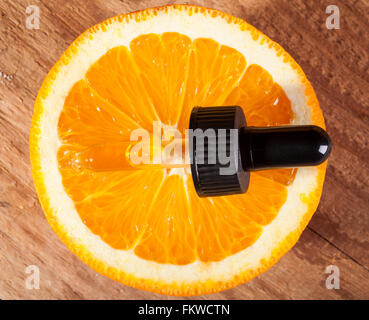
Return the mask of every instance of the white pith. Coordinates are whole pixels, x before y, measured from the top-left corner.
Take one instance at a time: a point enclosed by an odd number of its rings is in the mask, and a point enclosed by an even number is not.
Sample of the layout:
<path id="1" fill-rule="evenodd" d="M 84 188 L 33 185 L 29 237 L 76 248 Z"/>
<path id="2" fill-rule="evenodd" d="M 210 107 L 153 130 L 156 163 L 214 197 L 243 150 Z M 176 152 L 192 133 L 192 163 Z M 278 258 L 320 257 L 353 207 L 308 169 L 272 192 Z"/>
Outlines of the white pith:
<path id="1" fill-rule="evenodd" d="M 165 283 L 188 283 L 200 281 L 226 281 L 248 269 L 254 270 L 260 267 L 262 259 L 268 259 L 276 245 L 284 240 L 290 232 L 296 230 L 308 208 L 301 198 L 302 194 L 308 194 L 316 189 L 318 169 L 314 167 L 302 168 L 298 170 L 293 184 L 289 186 L 287 200 L 274 220 L 264 228 L 261 236 L 252 246 L 219 262 L 205 263 L 199 261 L 183 266 L 156 263 L 137 257 L 132 250 L 126 251 L 113 249 L 87 228 L 78 215 L 73 202 L 64 191 L 57 161 L 57 151 L 60 146 L 57 129 L 58 120 L 63 107 L 65 98 L 74 83 L 83 78 L 89 67 L 111 48 L 123 45 L 129 47 L 129 42 L 141 34 L 152 33 L 177 32 L 188 36 L 192 39 L 204 37 L 213 39 L 221 44 L 230 46 L 244 55 L 248 65 L 257 64 L 263 67 L 284 90 L 290 100 L 295 115 L 294 124 L 311 124 L 311 113 L 305 97 L 305 86 L 300 80 L 298 73 L 289 64 L 283 63 L 282 57 L 278 57 L 275 51 L 269 49 L 267 41 L 263 45 L 253 39 L 248 31 L 241 31 L 239 25 L 230 23 L 220 16 L 214 18 L 200 13 L 194 13 L 190 17 L 187 12 L 169 8 L 167 14 L 160 10 L 157 16 L 147 17 L 146 21 L 115 22 L 109 25 L 106 31 L 101 30 L 95 33 L 92 39 L 86 38 L 78 46 L 77 53 L 72 56 L 68 64 L 62 67 L 52 85 L 49 95 L 42 101 L 44 112 L 40 120 L 39 146 L 41 166 L 47 193 L 56 218 L 76 244 L 82 247 L 98 260 L 127 274 L 137 278 L 148 279 Z"/>

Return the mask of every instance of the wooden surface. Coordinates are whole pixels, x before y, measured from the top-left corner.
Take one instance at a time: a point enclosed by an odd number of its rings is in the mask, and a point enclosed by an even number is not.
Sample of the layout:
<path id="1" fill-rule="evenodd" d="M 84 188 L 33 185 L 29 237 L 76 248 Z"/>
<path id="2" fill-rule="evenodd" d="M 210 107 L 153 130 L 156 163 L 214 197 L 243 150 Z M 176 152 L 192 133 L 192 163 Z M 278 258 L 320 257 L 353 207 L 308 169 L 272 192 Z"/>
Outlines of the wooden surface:
<path id="1" fill-rule="evenodd" d="M 211 299 L 369 299 L 369 150 L 368 146 L 369 126 L 369 39 L 368 35 L 369 5 L 367 0 L 333 0 L 341 11 L 341 30 L 328 30 L 325 25 L 326 16 L 325 9 L 333 1 L 289 1 L 272 0 L 226 1 L 192 1 L 191 3 L 219 9 L 245 19 L 284 47 L 302 67 L 315 89 L 326 119 L 327 129 L 333 140 L 334 148 L 329 162 L 324 190 L 319 208 L 296 246 L 271 269 L 251 282 L 220 293 L 196 298 Z M 81 0 L 65 1 L 60 0 L 46 1 L 0 0 L 0 225 L 0 299 L 143 299 L 147 298 L 167 299 L 168 297 L 130 288 L 97 274 L 69 251 L 50 228 L 40 207 L 30 173 L 28 138 L 34 100 L 44 77 L 70 43 L 88 27 L 117 14 L 178 1 Z M 28 30 L 25 25 L 26 7 L 31 4 L 38 5 L 41 11 L 40 30 Z M 36 264 L 40 269 L 40 290 L 27 290 L 25 284 L 25 267 Z M 325 285 L 326 277 L 325 268 L 332 263 L 340 268 L 340 289 L 328 290 Z"/>

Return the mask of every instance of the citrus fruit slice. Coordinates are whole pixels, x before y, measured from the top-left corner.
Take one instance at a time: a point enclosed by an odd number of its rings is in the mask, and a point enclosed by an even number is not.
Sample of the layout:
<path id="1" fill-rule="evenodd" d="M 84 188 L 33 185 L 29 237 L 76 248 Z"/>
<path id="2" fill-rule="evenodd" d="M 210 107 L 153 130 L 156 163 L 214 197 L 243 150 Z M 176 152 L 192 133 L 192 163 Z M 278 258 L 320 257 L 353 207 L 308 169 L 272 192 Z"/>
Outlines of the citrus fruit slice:
<path id="1" fill-rule="evenodd" d="M 282 48 L 246 22 L 219 11 L 194 6 L 175 5 L 145 10 L 111 18 L 87 30 L 69 47 L 47 76 L 40 90 L 35 104 L 30 137 L 30 149 L 32 172 L 42 207 L 51 226 L 70 250 L 98 272 L 130 286 L 170 295 L 195 295 L 215 292 L 232 287 L 251 279 L 269 268 L 294 245 L 316 209 L 321 194 L 326 164 L 316 167 L 263 171 L 251 174 L 250 187 L 246 194 L 222 197 L 199 198 L 195 192 L 190 172 L 185 168 L 134 170 L 128 171 L 116 169 L 115 162 L 121 153 L 118 145 L 127 140 L 133 130 L 140 128 L 151 130 L 154 121 L 176 128 L 182 132 L 187 128 L 191 109 L 195 106 L 239 105 L 243 108 L 249 125 L 261 126 L 314 124 L 324 128 L 324 121 L 314 92 L 300 67 Z M 95 165 L 83 165 L 78 157 L 81 152 L 88 155 L 84 160 Z M 105 166 L 111 170 L 98 170 Z"/>

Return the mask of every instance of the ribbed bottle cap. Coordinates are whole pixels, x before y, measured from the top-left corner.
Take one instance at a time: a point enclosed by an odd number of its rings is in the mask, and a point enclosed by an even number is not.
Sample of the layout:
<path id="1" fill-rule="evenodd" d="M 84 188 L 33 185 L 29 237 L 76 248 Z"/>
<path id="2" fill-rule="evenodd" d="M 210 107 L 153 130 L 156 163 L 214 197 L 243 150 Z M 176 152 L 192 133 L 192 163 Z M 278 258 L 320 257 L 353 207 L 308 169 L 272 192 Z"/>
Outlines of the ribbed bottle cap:
<path id="1" fill-rule="evenodd" d="M 242 109 L 238 106 L 232 106 L 222 107 L 195 107 L 192 111 L 190 119 L 190 136 L 189 134 L 191 169 L 194 185 L 197 192 L 200 197 L 209 197 L 243 193 L 247 190 L 249 182 L 249 172 L 243 169 L 239 147 L 239 140 L 240 128 L 246 127 L 246 120 Z"/>

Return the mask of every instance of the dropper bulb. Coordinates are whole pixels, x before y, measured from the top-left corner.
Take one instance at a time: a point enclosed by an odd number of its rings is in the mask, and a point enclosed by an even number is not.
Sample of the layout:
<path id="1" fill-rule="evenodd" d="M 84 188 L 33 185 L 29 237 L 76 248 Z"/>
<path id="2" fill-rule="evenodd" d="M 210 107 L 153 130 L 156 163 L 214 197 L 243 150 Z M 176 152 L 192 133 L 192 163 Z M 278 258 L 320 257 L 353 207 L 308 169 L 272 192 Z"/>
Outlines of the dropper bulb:
<path id="1" fill-rule="evenodd" d="M 312 125 L 305 125 L 301 126 L 269 127 L 260 128 L 252 127 L 245 127 L 241 129 L 240 136 L 240 151 L 242 155 L 242 163 L 245 170 L 256 171 L 271 168 L 314 166 L 321 164 L 327 159 L 330 153 L 332 145 L 331 141 L 328 135 L 322 128 Z"/>

